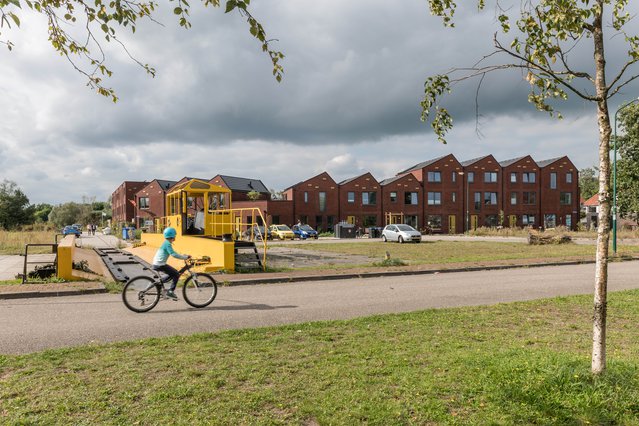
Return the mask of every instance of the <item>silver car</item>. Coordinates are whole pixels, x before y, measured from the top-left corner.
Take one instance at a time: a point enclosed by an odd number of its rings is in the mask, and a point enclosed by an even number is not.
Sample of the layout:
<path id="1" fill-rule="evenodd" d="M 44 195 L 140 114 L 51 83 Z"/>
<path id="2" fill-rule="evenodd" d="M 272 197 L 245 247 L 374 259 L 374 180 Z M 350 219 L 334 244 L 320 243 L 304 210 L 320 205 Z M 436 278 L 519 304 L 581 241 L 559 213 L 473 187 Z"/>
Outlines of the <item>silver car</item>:
<path id="1" fill-rule="evenodd" d="M 418 243 L 421 242 L 421 233 L 412 227 L 408 225 L 404 224 L 392 224 L 385 227 L 382 232 L 382 239 L 384 242 L 391 241 L 396 241 L 400 243 L 407 242 L 414 242 Z"/>

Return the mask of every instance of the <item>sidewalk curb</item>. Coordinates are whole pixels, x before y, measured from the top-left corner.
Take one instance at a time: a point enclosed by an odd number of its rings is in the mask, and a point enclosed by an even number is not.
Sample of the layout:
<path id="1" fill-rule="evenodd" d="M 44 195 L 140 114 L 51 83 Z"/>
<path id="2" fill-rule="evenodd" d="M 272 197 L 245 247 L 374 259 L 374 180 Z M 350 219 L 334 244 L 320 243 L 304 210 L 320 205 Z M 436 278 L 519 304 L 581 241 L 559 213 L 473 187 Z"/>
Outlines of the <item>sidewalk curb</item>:
<path id="1" fill-rule="evenodd" d="M 401 276 L 464 272 L 473 272 L 493 270 L 501 270 L 531 268 L 550 266 L 564 266 L 588 264 L 594 264 L 595 260 L 581 260 L 579 261 L 556 262 L 525 264 L 509 265 L 484 266 L 444 269 L 408 271 L 388 271 L 355 273 L 337 274 L 313 276 L 285 277 L 274 277 L 257 279 L 221 280 L 220 284 L 228 286 L 249 285 L 283 283 L 303 282 L 314 281 L 324 281 L 344 279 L 358 279 Z M 638 258 L 614 260 L 616 262 L 634 261 Z"/>
<path id="2" fill-rule="evenodd" d="M 445 269 L 407 271 L 387 271 L 309 276 L 288 276 L 230 280 L 224 280 L 217 276 L 219 286 L 231 286 L 288 283 L 316 281 L 327 281 L 345 279 L 360 279 L 386 277 L 418 275 L 430 275 L 443 273 L 476 272 L 482 271 L 533 268 L 549 266 L 564 266 L 594 264 L 595 260 L 578 260 L 580 261 L 555 262 L 509 265 L 483 266 Z M 11 293 L 0 293 L 0 300 L 31 298 L 54 297 L 82 295 L 107 293 L 106 288 L 95 289 L 60 291 L 19 292 Z M 637 261 L 639 258 L 630 258 L 628 259 L 619 259 L 609 263 Z"/>
<path id="3" fill-rule="evenodd" d="M 0 293 L 0 300 L 26 299 L 33 298 L 55 297 L 70 296 L 107 293 L 106 287 L 99 289 L 94 289 L 59 291 L 32 291 L 22 292 Z"/>

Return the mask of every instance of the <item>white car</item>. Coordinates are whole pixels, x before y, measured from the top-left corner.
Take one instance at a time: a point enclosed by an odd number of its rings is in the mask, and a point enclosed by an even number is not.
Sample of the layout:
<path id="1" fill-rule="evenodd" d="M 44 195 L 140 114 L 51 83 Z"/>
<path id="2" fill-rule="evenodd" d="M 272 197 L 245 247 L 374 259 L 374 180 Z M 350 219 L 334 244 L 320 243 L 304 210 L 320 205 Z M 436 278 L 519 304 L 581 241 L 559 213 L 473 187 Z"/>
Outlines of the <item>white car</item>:
<path id="1" fill-rule="evenodd" d="M 104 229 L 103 227 L 102 233 L 105 235 L 110 235 L 111 233 L 112 232 L 110 227 L 105 227 Z"/>
<path id="2" fill-rule="evenodd" d="M 421 233 L 412 227 L 408 225 L 404 224 L 392 224 L 385 227 L 382 232 L 382 239 L 384 242 L 391 241 L 396 241 L 400 243 L 407 242 L 414 242 L 418 243 L 421 242 Z"/>

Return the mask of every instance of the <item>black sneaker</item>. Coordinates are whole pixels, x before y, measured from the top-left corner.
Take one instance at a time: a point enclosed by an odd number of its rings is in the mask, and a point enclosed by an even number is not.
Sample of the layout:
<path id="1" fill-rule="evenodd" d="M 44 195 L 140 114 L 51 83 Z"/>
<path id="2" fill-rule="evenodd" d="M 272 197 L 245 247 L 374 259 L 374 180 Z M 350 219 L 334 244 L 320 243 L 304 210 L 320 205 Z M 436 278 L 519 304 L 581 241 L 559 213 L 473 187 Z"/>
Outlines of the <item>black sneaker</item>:
<path id="1" fill-rule="evenodd" d="M 176 301 L 178 300 L 178 298 L 176 294 L 172 291 L 171 290 L 167 290 L 165 296 L 169 299 Z"/>

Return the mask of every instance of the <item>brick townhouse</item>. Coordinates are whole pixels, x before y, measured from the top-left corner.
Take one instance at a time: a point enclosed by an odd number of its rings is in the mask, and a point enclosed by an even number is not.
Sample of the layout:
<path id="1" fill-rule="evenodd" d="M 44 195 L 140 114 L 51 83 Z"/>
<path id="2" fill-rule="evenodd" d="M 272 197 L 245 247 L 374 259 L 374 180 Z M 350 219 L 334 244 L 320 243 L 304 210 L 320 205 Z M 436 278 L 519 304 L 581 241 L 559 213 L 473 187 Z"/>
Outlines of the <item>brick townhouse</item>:
<path id="1" fill-rule="evenodd" d="M 492 154 L 460 162 L 454 155 L 450 154 L 417 164 L 391 178 L 379 181 L 369 172 L 337 183 L 326 171 L 283 190 L 283 200 L 274 200 L 261 180 L 219 175 L 207 182 L 231 189 L 234 208 L 259 208 L 268 225 L 277 223 L 292 224 L 299 222 L 307 223 L 321 231 L 332 230 L 338 221 L 346 221 L 364 227 L 379 226 L 400 221 L 419 229 L 430 228 L 433 232 L 459 233 L 482 226 L 545 227 L 565 226 L 576 230 L 579 218 L 579 200 L 578 171 L 572 162 L 565 156 L 537 162 L 529 155 L 498 162 Z M 139 225 L 163 214 L 163 198 L 172 183 L 177 184 L 190 179 L 186 177 L 177 182 L 154 179 L 150 182 L 125 182 L 113 193 L 114 221 L 131 221 L 137 216 Z M 248 194 L 254 191 L 260 194 L 256 200 L 251 200 Z M 247 217 L 242 221 L 246 223 L 261 220 Z"/>
<path id="2" fill-rule="evenodd" d="M 165 205 L 166 195 L 167 191 L 177 183 L 177 181 L 154 179 L 136 193 L 136 209 L 135 213 L 136 219 L 135 223 L 138 228 L 144 228 L 148 230 L 153 231 L 156 217 L 157 219 L 166 215 Z"/>
<path id="3" fill-rule="evenodd" d="M 145 181 L 125 181 L 111 194 L 112 212 L 112 222 L 115 223 L 130 222 L 134 221 L 136 213 L 135 200 L 136 200 L 135 196 L 138 191 L 148 183 Z"/>
<path id="4" fill-rule="evenodd" d="M 345 221 L 360 227 L 365 227 L 376 226 L 383 222 L 382 213 L 382 204 L 381 187 L 379 183 L 369 171 L 359 176 L 345 180 L 339 183 L 339 221 Z"/>

